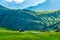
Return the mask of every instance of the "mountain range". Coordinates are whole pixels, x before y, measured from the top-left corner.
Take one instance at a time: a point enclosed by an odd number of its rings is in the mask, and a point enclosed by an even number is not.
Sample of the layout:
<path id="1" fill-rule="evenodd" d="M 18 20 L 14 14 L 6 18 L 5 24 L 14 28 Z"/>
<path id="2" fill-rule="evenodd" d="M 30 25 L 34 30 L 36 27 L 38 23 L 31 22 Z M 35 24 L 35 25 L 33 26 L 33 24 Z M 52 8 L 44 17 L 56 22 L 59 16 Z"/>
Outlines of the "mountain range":
<path id="1" fill-rule="evenodd" d="M 21 10 L 19 9 L 17 10 L 13 9 L 9 9 L 5 7 L 4 8 L 1 4 L 0 6 L 0 27 L 2 27 L 14 30 L 24 29 L 25 30 L 52 30 L 60 28 L 60 10 L 54 10 L 39 12 L 41 11 L 34 11 L 25 9 Z"/>

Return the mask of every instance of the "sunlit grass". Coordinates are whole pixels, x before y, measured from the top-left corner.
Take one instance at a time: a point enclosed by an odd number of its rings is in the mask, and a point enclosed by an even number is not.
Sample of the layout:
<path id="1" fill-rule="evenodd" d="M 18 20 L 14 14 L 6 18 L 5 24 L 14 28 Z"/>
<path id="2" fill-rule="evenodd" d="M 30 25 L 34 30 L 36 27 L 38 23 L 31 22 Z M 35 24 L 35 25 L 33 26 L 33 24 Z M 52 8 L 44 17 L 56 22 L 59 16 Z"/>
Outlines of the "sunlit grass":
<path id="1" fill-rule="evenodd" d="M 60 33 L 58 32 L 59 33 L 55 32 L 45 32 L 33 31 L 27 31 L 23 32 L 15 31 L 9 31 L 11 30 L 3 31 L 1 29 L 0 34 L 0 40 L 60 40 Z"/>

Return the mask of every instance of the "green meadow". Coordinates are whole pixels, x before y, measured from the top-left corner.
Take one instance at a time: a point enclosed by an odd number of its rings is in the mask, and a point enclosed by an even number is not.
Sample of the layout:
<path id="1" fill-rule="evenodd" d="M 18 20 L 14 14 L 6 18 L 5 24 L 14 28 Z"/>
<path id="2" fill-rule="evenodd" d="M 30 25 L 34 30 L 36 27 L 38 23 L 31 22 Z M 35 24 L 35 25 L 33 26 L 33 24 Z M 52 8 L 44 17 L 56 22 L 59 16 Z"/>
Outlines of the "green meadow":
<path id="1" fill-rule="evenodd" d="M 60 32 L 45 32 L 33 31 L 27 31 L 23 32 L 15 31 L 7 30 L 3 29 L 5 30 L 0 29 L 0 40 L 60 40 Z"/>

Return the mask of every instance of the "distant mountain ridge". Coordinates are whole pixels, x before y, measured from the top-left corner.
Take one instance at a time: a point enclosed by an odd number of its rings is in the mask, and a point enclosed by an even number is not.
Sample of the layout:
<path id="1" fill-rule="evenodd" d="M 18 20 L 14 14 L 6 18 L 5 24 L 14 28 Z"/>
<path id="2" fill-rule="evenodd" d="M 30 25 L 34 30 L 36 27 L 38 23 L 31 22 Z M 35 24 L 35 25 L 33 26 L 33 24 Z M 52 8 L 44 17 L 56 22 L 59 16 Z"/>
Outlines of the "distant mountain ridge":
<path id="1" fill-rule="evenodd" d="M 52 10 L 60 10 L 60 6 L 59 3 L 60 5 L 60 0 L 46 0 L 44 3 L 40 4 L 39 4 L 36 6 L 31 6 L 25 9 L 33 10 L 40 11 Z"/>

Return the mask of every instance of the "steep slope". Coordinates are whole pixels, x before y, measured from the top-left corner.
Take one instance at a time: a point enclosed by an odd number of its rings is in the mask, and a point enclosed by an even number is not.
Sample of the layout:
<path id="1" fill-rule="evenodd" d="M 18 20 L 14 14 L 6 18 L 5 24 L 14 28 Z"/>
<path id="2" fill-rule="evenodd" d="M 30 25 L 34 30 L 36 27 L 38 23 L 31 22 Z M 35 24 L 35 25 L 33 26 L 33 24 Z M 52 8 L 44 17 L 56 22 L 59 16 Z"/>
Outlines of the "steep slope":
<path id="1" fill-rule="evenodd" d="M 28 27 L 28 26 L 32 21 L 33 20 L 38 20 L 38 18 L 37 18 L 31 14 L 29 13 L 27 13 L 30 11 L 27 10 L 28 12 L 25 11 L 23 10 L 13 10 L 7 9 L 9 10 L 1 9 L 0 10 L 0 26 L 5 27 L 12 29 L 27 28 L 28 29 L 35 29 L 32 27 Z"/>

